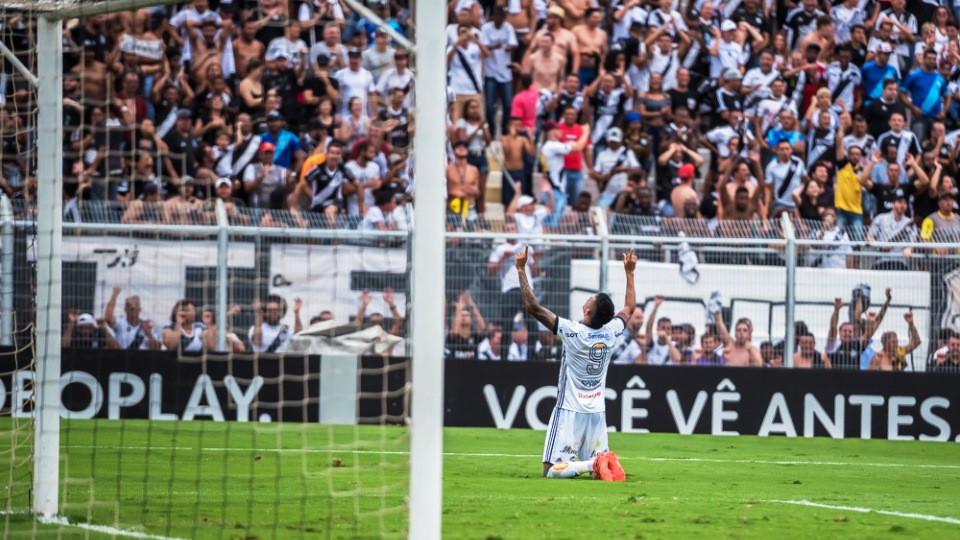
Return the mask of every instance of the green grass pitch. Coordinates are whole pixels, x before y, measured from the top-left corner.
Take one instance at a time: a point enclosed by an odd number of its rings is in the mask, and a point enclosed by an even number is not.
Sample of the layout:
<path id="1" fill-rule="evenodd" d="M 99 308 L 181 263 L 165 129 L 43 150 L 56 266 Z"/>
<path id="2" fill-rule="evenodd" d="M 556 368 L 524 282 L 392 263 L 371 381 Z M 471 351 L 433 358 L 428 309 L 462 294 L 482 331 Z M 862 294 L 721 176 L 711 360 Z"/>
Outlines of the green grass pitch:
<path id="1" fill-rule="evenodd" d="M 542 431 L 447 428 L 445 432 L 443 531 L 445 538 L 838 538 L 960 538 L 960 445 L 947 443 L 661 435 L 611 434 L 610 442 L 627 472 L 627 482 L 618 484 L 580 479 L 541 479 Z M 402 427 L 77 420 L 62 422 L 62 514 L 73 524 L 107 526 L 147 538 L 376 538 L 406 534 L 409 432 Z M 41 524 L 8 510 L 0 517 L 1 538 L 110 538 L 109 534 L 79 527 Z M 28 478 L 10 482 L 9 447 L 0 448 L 0 466 L 15 504 L 23 504 Z M 820 504 L 920 515 L 914 517 L 771 502 L 805 500 Z M 9 418 L 0 423 L 0 440 L 10 439 Z"/>

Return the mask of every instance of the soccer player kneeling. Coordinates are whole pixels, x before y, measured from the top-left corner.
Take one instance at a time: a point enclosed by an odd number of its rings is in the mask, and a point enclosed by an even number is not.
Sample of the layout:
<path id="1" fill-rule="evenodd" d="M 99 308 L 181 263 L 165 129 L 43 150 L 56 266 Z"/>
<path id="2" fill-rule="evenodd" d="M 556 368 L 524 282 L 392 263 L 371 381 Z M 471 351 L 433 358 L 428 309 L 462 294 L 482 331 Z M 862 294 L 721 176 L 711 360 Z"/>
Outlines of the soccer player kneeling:
<path id="1" fill-rule="evenodd" d="M 525 310 L 561 338 L 563 346 L 563 354 L 560 366 L 557 402 L 550 419 L 543 457 L 543 475 L 552 478 L 569 478 L 589 473 L 605 481 L 625 481 L 625 473 L 614 452 L 609 452 L 605 416 L 605 381 L 611 353 L 622 339 L 625 323 L 635 309 L 634 273 L 637 259 L 632 250 L 624 256 L 623 263 L 626 276 L 626 296 L 623 308 L 615 315 L 613 302 L 607 294 L 601 292 L 588 299 L 583 306 L 583 319 L 579 323 L 559 317 L 539 304 L 529 284 L 526 274 L 529 245 L 524 250 L 517 252 L 515 260 Z"/>

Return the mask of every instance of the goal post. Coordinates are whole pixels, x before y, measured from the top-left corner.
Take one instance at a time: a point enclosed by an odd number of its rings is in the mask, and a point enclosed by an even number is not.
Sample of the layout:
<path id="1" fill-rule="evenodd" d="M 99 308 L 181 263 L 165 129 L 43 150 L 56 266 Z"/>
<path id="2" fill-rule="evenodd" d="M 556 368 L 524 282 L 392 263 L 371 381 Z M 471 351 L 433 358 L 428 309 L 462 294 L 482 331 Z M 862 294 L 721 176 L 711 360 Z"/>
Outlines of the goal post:
<path id="1" fill-rule="evenodd" d="M 34 61 L 26 67 L 15 54 L 0 43 L 0 54 L 18 70 L 36 94 L 35 111 L 37 186 L 35 229 L 36 313 L 33 376 L 33 468 L 31 510 L 37 517 L 59 517 L 68 506 L 62 477 L 61 405 L 61 320 L 68 306 L 64 305 L 63 234 L 64 147 L 63 98 L 64 66 L 62 33 L 66 19 L 179 3 L 183 0 L 0 0 L 0 10 L 16 11 L 36 21 Z M 412 397 L 409 433 L 408 532 L 409 538 L 441 538 L 443 450 L 444 288 L 436 285 L 444 281 L 444 267 L 435 263 L 444 259 L 444 214 L 445 117 L 447 97 L 445 43 L 447 12 L 443 3 L 420 0 L 414 4 L 417 99 L 417 130 L 415 136 L 417 183 L 412 235 L 410 292 L 413 298 L 408 316 L 412 336 L 407 351 L 412 358 Z M 226 312 L 226 289 L 217 288 L 217 314 Z M 226 265 L 218 265 L 217 282 L 227 280 Z M 225 330 L 218 327 L 218 345 L 223 349 Z M 222 231 L 218 242 L 221 247 L 230 236 Z M 218 206 L 218 223 L 227 222 Z"/>

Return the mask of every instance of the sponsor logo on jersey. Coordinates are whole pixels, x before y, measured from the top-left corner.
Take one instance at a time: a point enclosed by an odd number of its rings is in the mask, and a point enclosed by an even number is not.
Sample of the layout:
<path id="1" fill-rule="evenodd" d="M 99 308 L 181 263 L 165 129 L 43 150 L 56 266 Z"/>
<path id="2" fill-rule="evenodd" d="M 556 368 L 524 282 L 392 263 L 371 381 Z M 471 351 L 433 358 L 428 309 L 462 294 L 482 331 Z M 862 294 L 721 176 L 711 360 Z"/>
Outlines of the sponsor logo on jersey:
<path id="1" fill-rule="evenodd" d="M 581 386 L 586 389 L 593 389 L 601 385 L 601 379 L 580 379 Z"/>
<path id="2" fill-rule="evenodd" d="M 591 333 L 586 337 L 589 339 L 604 339 L 609 340 L 610 338 L 609 334 L 603 333 Z"/>
<path id="3" fill-rule="evenodd" d="M 595 391 L 597 392 L 585 393 L 581 392 L 577 392 L 577 398 L 585 400 L 590 399 L 594 399 L 602 395 L 602 391 Z"/>

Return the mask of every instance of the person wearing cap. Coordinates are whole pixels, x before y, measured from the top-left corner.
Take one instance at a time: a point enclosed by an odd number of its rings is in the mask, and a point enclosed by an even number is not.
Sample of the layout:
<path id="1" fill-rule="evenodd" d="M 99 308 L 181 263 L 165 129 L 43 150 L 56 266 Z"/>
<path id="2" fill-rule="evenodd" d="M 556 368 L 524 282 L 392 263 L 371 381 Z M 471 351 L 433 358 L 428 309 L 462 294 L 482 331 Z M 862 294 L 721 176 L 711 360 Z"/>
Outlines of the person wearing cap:
<path id="1" fill-rule="evenodd" d="M 212 223 L 216 223 L 216 200 L 222 200 L 224 205 L 227 217 L 231 224 L 246 225 L 250 223 L 250 216 L 237 210 L 240 207 L 245 207 L 245 204 L 240 200 L 233 197 L 234 183 L 229 178 L 221 177 L 214 182 L 213 197 L 204 203 L 204 211 L 208 213 L 208 220 Z"/>
<path id="2" fill-rule="evenodd" d="M 507 6 L 494 6 L 492 20 L 485 23 L 481 28 L 481 40 L 492 53 L 483 61 L 484 75 L 484 93 L 486 101 L 485 106 L 488 125 L 495 126 L 495 116 L 497 104 L 502 112 L 502 133 L 506 133 L 513 92 L 513 73 L 511 67 L 511 59 L 513 51 L 519 44 L 515 30 L 506 20 L 508 10 Z"/>
<path id="3" fill-rule="evenodd" d="M 449 83 L 456 97 L 451 120 L 455 122 L 459 119 L 467 100 L 476 99 L 483 105 L 483 67 L 482 60 L 490 56 L 490 51 L 474 32 L 471 26 L 464 24 L 460 24 L 457 29 L 457 42 L 447 48 L 447 59 Z"/>
<path id="4" fill-rule="evenodd" d="M 276 163 L 276 146 L 271 142 L 264 140 L 261 144 L 259 150 L 258 161 L 251 164 L 244 169 L 243 178 L 244 189 L 248 195 L 251 207 L 260 208 L 268 208 L 270 195 L 276 189 L 286 187 L 291 176 L 289 169 Z"/>
<path id="5" fill-rule="evenodd" d="M 171 197 L 163 203 L 164 224 L 172 224 L 193 225 L 204 220 L 205 217 L 202 212 L 203 201 L 194 196 L 196 181 L 192 176 L 182 176 L 179 183 L 178 192 L 175 196 Z"/>
<path id="6" fill-rule="evenodd" d="M 954 206 L 958 195 L 955 190 L 944 190 L 938 193 L 938 211 L 931 214 L 923 220 L 920 233 L 920 239 L 925 242 L 948 243 L 960 243 L 960 219 L 954 211 Z M 951 254 L 951 248 L 934 248 L 932 251 L 935 256 L 946 256 Z M 957 249 L 952 251 L 957 254 Z"/>
<path id="7" fill-rule="evenodd" d="M 334 73 L 341 69 L 346 68 L 349 64 L 348 54 L 347 49 L 341 41 L 341 36 L 340 27 L 337 23 L 328 22 L 323 29 L 322 40 L 318 40 L 310 49 L 309 54 L 312 69 L 315 74 L 318 69 L 318 59 L 322 56 L 326 56 L 329 62 L 327 69 Z"/>
<path id="8" fill-rule="evenodd" d="M 717 78 L 723 76 L 725 80 L 730 80 L 732 71 L 741 73 L 743 52 L 746 35 L 738 30 L 737 24 L 731 20 L 727 19 L 721 24 L 719 29 L 713 27 L 714 38 L 709 50 L 711 58 L 710 65 L 710 77 Z"/>
<path id="9" fill-rule="evenodd" d="M 295 171 L 299 170 L 305 157 L 298 138 L 295 134 L 285 128 L 285 118 L 279 111 L 271 111 L 267 116 L 268 131 L 260 136 L 263 142 L 273 146 L 274 156 L 273 163 L 288 170 Z"/>
<path id="10" fill-rule="evenodd" d="M 541 145 L 540 152 L 547 166 L 546 176 L 543 188 L 549 187 L 552 191 L 554 208 L 552 213 L 545 221 L 545 225 L 549 227 L 557 227 L 567 208 L 566 177 L 563 173 L 566 155 L 583 151 L 589 143 L 591 131 L 589 123 L 581 126 L 582 131 L 578 141 L 571 143 L 561 141 L 562 133 L 557 123 L 549 120 L 541 126 L 547 140 Z"/>
<path id="11" fill-rule="evenodd" d="M 386 69 L 381 75 L 376 84 L 379 95 L 389 99 L 393 90 L 398 89 L 403 91 L 404 98 L 402 106 L 406 109 L 412 108 L 415 103 L 415 85 L 416 81 L 413 73 L 409 68 L 409 53 L 402 49 L 396 49 L 393 55 L 393 66 Z"/>
<path id="12" fill-rule="evenodd" d="M 118 349 L 119 347 L 116 340 L 110 331 L 108 323 L 103 318 L 95 319 L 90 313 L 81 313 L 74 308 L 67 311 L 67 322 L 62 332 L 61 343 L 62 348 L 111 349 Z"/>
<path id="13" fill-rule="evenodd" d="M 181 177 L 196 175 L 196 143 L 192 133 L 193 123 L 193 116 L 190 110 L 185 108 L 177 109 L 175 124 L 163 139 L 169 150 L 168 159 L 164 160 L 167 175 L 171 177 L 175 186 L 179 185 Z"/>
<path id="14" fill-rule="evenodd" d="M 579 74 L 580 59 L 578 39 L 572 32 L 563 26 L 563 22 L 565 15 L 565 10 L 556 4 L 547 9 L 546 23 L 533 37 L 531 46 L 524 54 L 523 63 L 544 44 L 539 38 L 546 33 L 553 36 L 552 46 L 560 56 L 565 59 L 565 64 L 570 73 Z"/>
<path id="15" fill-rule="evenodd" d="M 379 80 L 382 74 L 394 64 L 394 48 L 390 46 L 390 39 L 388 34 L 382 28 L 378 28 L 375 32 L 375 38 L 373 47 L 369 47 L 362 52 L 362 57 L 361 66 L 372 74 L 375 80 Z"/>
<path id="16" fill-rule="evenodd" d="M 339 70 L 335 76 L 339 85 L 341 106 L 340 114 L 344 117 L 350 115 L 349 104 L 352 98 L 359 98 L 363 104 L 364 110 L 374 111 L 378 109 L 377 101 L 378 95 L 374 77 L 370 72 L 362 67 L 362 51 L 351 47 L 348 51 L 348 67 Z"/>
<path id="17" fill-rule="evenodd" d="M 371 10 L 376 15 L 397 34 L 403 35 L 404 31 L 400 25 L 391 15 L 389 6 L 387 0 L 367 0 L 366 4 Z M 372 45 L 375 40 L 375 35 L 376 31 L 380 26 L 372 20 L 364 17 L 357 22 L 356 27 L 356 33 L 366 37 L 367 45 Z"/>
<path id="18" fill-rule="evenodd" d="M 889 43 L 881 43 L 873 60 L 866 63 L 861 67 L 862 83 L 863 81 L 864 105 L 869 106 L 872 101 L 880 99 L 884 92 L 884 88 L 888 79 L 893 79 L 898 85 L 901 78 L 900 72 L 896 65 L 890 63 L 890 58 L 893 48 Z"/>
<path id="19" fill-rule="evenodd" d="M 594 166 L 590 174 L 591 178 L 596 182 L 600 195 L 597 206 L 606 209 L 611 206 L 619 194 L 625 190 L 628 177 L 642 170 L 633 150 L 623 145 L 623 131 L 616 126 L 608 130 L 606 140 L 608 145 L 594 158 Z"/>
<path id="20" fill-rule="evenodd" d="M 483 196 L 479 188 L 479 182 L 480 174 L 477 168 L 468 162 L 468 148 L 466 142 L 458 141 L 451 144 L 455 158 L 453 162 L 447 164 L 446 169 L 447 197 L 447 210 L 448 214 L 456 216 L 465 221 L 472 222 L 477 219 L 476 210 L 476 201 L 478 197 Z"/>
<path id="21" fill-rule="evenodd" d="M 801 5 L 795 8 L 788 13 L 783 26 L 787 29 L 787 47 L 791 50 L 800 50 L 799 45 L 806 36 L 815 31 L 817 18 L 825 14 L 818 7 L 819 2 L 816 0 L 802 0 Z"/>
<path id="22" fill-rule="evenodd" d="M 163 201 L 160 192 L 160 185 L 156 182 L 147 182 L 142 189 L 141 198 L 132 200 L 127 207 L 121 219 L 121 223 L 126 224 L 164 223 Z"/>
<path id="23" fill-rule="evenodd" d="M 918 235 L 914 220 L 906 214 L 909 207 L 908 194 L 902 189 L 897 189 L 893 195 L 893 203 L 890 211 L 878 214 L 873 219 L 867 234 L 867 241 L 872 242 L 916 242 Z M 912 248 L 893 248 L 882 250 L 887 253 L 875 262 L 873 268 L 879 270 L 900 270 L 905 271 L 909 269 L 907 258 L 912 255 Z"/>
<path id="24" fill-rule="evenodd" d="M 693 165 L 688 163 L 680 167 L 675 185 L 670 194 L 670 203 L 671 209 L 663 208 L 666 215 L 671 215 L 671 210 L 678 217 L 682 217 L 682 212 L 688 202 L 692 201 L 698 209 L 700 202 L 700 197 L 694 186 L 695 169 Z"/>
<path id="25" fill-rule="evenodd" d="M 742 75 L 738 69 L 731 69 L 722 72 L 723 78 L 721 86 L 716 90 L 714 98 L 716 103 L 715 118 L 716 121 L 714 125 L 720 125 L 729 121 L 732 111 L 743 112 L 743 96 L 740 92 L 740 88 L 742 79 Z"/>

